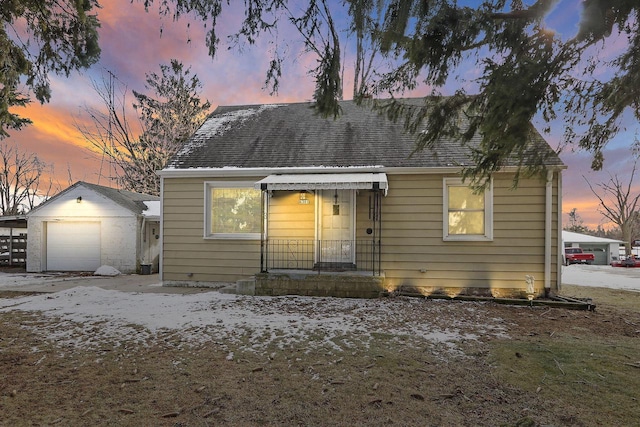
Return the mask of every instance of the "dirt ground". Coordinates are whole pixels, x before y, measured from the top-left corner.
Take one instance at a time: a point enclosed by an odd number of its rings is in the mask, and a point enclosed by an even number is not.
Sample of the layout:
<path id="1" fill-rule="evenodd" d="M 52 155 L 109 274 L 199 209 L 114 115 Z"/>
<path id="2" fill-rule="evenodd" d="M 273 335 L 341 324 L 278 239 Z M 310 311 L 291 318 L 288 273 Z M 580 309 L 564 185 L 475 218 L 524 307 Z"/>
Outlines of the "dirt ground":
<path id="1" fill-rule="evenodd" d="M 400 337 L 383 328 L 365 345 L 350 336 L 340 337 L 341 352 L 332 347 L 297 342 L 289 346 L 274 346 L 265 352 L 246 351 L 248 343 L 212 342 L 186 346 L 179 336 L 168 332 L 144 343 L 137 341 L 102 342 L 92 349 L 65 348 L 57 344 L 54 336 L 45 337 L 35 331 L 52 321 L 35 313 L 0 312 L 0 426 L 96 425 L 101 426 L 388 426 L 607 426 L 638 425 L 640 410 L 640 292 L 565 286 L 563 292 L 566 296 L 591 297 L 598 308 L 593 312 L 541 307 L 518 307 L 488 303 L 423 300 L 425 310 L 410 313 L 416 321 L 458 325 L 467 321 L 477 339 L 466 340 L 455 348 Z M 481 334 L 469 319 L 470 308 L 478 318 L 490 319 L 501 326 L 503 335 Z M 440 303 L 437 320 L 428 308 Z M 16 298 L 15 292 L 0 292 L 1 298 Z M 99 332 L 88 328 L 83 333 L 90 336 Z M 397 305 L 407 304 L 399 297 Z"/>

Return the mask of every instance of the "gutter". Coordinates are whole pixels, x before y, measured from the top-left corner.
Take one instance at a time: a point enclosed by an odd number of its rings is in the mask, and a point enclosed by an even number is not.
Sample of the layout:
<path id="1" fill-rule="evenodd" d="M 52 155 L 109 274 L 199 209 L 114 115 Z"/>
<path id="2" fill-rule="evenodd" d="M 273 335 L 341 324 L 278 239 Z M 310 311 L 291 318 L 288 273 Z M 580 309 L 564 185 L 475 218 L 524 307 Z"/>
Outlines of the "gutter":
<path id="1" fill-rule="evenodd" d="M 545 297 L 550 296 L 551 286 L 551 268 L 552 246 L 552 214 L 553 182 L 554 171 L 548 171 L 547 175 L 545 195 L 545 248 L 544 271 L 544 277 Z"/>
<path id="2" fill-rule="evenodd" d="M 164 202 L 164 177 L 160 174 L 160 214 L 159 233 L 160 239 L 159 246 L 160 244 L 159 253 L 159 264 L 158 268 L 159 278 L 161 282 L 164 282 L 163 273 L 163 262 L 164 246 L 163 242 L 164 238 L 164 216 L 163 212 Z"/>
<path id="3" fill-rule="evenodd" d="M 144 263 L 144 245 L 145 233 L 146 219 L 143 215 L 139 215 L 141 216 L 140 227 L 138 236 L 137 241 L 138 263 L 137 270 L 141 269 L 141 267 Z"/>
<path id="4" fill-rule="evenodd" d="M 464 166 L 418 167 L 388 167 L 381 165 L 373 165 L 369 166 L 357 166 L 337 167 L 333 166 L 289 167 L 255 167 L 251 168 L 235 167 L 211 168 L 187 168 L 183 169 L 173 168 L 167 168 L 156 172 L 157 176 L 168 178 L 188 177 L 197 178 L 204 177 L 208 178 L 221 177 L 231 177 L 238 176 L 247 177 L 251 176 L 260 177 L 277 174 L 307 174 L 312 173 L 316 174 L 325 173 L 385 173 L 397 175 L 406 174 L 459 174 L 464 170 Z M 513 173 L 518 171 L 520 167 L 514 166 L 505 166 L 498 172 L 507 173 Z M 555 167 L 549 167 L 551 171 L 566 169 L 566 166 L 559 166 Z"/>

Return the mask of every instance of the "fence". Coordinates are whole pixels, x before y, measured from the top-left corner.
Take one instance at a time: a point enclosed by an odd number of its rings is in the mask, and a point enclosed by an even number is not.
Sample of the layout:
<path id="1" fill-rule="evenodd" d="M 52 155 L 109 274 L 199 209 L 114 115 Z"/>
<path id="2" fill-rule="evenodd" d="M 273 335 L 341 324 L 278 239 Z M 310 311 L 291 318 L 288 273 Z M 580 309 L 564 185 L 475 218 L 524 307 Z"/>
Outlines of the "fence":
<path id="1" fill-rule="evenodd" d="M 0 267 L 5 267 L 9 266 L 14 267 L 25 267 L 27 255 L 26 251 L 27 243 L 27 234 L 18 234 L 20 235 L 12 236 L 0 235 Z"/>

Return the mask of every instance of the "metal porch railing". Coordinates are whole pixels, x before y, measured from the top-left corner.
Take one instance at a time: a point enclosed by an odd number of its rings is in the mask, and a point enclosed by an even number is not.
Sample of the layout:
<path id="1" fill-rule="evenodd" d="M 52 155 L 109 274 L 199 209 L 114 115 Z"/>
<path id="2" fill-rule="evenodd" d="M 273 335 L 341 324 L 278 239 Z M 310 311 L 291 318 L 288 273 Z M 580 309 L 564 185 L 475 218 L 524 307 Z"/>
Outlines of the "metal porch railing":
<path id="1" fill-rule="evenodd" d="M 266 272 L 277 269 L 325 271 L 361 271 L 370 272 L 374 275 L 380 275 L 380 242 L 372 239 L 368 240 L 320 240 L 270 239 L 263 242 L 261 262 L 261 271 Z"/>

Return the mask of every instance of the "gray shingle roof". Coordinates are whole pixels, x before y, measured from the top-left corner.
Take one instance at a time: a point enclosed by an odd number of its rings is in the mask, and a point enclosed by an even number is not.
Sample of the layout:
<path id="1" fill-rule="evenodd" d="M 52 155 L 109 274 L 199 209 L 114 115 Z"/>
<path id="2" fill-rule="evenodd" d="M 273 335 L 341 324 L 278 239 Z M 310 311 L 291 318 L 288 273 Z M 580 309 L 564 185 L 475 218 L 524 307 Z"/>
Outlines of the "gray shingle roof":
<path id="1" fill-rule="evenodd" d="M 395 123 L 364 106 L 358 106 L 352 101 L 341 101 L 342 114 L 337 118 L 324 118 L 314 113 L 311 103 L 298 103 L 274 105 L 221 106 L 212 113 L 201 127 L 170 162 L 167 169 L 216 168 L 232 167 L 243 168 L 341 167 L 383 166 L 388 167 L 442 167 L 462 165 L 470 165 L 469 146 L 478 145 L 481 139 L 476 135 L 467 147 L 454 140 L 444 140 L 435 147 L 414 153 L 415 136 L 405 133 L 402 123 Z M 545 163 L 549 166 L 562 166 L 562 162 L 540 135 L 535 131 L 530 143 L 532 151 L 549 154 Z M 425 102 L 420 98 L 411 102 Z"/>
<path id="2" fill-rule="evenodd" d="M 123 207 L 138 215 L 142 214 L 150 209 L 146 206 L 144 202 L 159 202 L 160 198 L 157 196 L 141 193 L 131 192 L 89 183 L 83 181 L 79 181 L 65 189 L 31 210 L 27 215 L 27 217 L 34 214 L 44 207 L 54 202 L 73 189 L 79 186 L 85 187 L 109 199 Z"/>
<path id="3" fill-rule="evenodd" d="M 80 181 L 73 186 L 82 185 L 102 195 L 137 214 L 141 214 L 147 207 L 144 203 L 144 201 L 159 201 L 160 197 L 147 194 L 139 193 L 112 188 Z"/>

